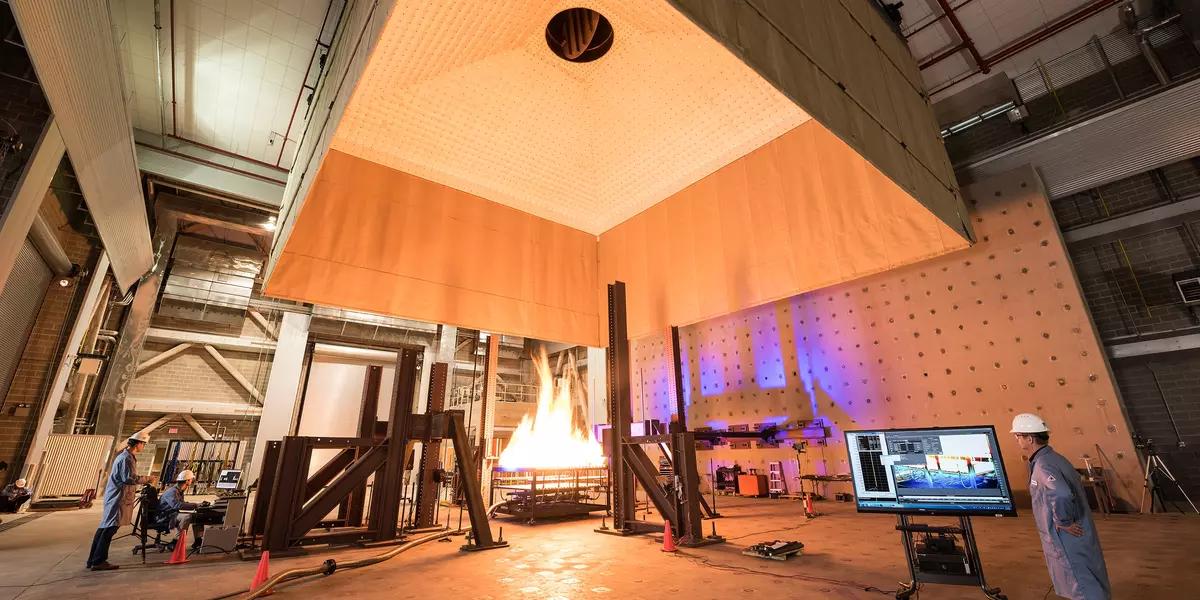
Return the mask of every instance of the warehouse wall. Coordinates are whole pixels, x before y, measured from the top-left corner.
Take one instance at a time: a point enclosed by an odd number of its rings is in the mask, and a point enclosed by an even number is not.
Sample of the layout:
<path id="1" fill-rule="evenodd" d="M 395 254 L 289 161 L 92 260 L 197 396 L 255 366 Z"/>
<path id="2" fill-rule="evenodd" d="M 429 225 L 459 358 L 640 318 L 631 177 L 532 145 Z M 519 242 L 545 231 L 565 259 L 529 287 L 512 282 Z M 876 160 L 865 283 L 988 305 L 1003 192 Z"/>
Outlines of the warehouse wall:
<path id="1" fill-rule="evenodd" d="M 1194 499 L 1200 486 L 1200 417 L 1200 352 L 1189 351 L 1116 361 L 1113 366 L 1131 421 L 1131 425 L 1136 433 L 1153 441 L 1155 447 L 1175 476 Z M 1169 490 L 1168 497 L 1177 499 L 1177 494 Z"/>
<path id="2" fill-rule="evenodd" d="M 1101 338 L 1110 348 L 1150 341 L 1158 343 L 1153 352 L 1114 360 L 1113 369 L 1126 404 L 1133 431 L 1152 440 L 1166 463 L 1190 494 L 1200 494 L 1200 406 L 1200 353 L 1173 339 L 1184 339 L 1200 331 L 1200 316 L 1194 307 L 1184 304 L 1172 278 L 1173 274 L 1200 268 L 1200 245 L 1196 242 L 1200 226 L 1200 157 L 1194 157 L 1077 194 L 1052 200 L 1059 224 L 1068 235 L 1127 216 L 1137 216 L 1148 223 L 1101 236 L 1081 239 L 1070 244 L 1068 248 Z M 1167 209 L 1179 215 L 1159 220 L 1145 217 Z"/>
<path id="3" fill-rule="evenodd" d="M 682 328 L 686 397 L 689 426 L 721 428 L 823 420 L 833 428 L 826 448 L 814 447 L 804 457 L 806 473 L 845 473 L 848 469 L 842 431 L 853 428 L 991 424 L 1006 433 L 1014 414 L 1027 411 L 1043 413 L 1054 430 L 1052 444 L 1081 468 L 1083 456 L 1118 473 L 1114 491 L 1128 501 L 1140 487 L 1139 467 L 1120 402 L 1038 178 L 1030 167 L 970 186 L 966 191 L 979 243 L 968 250 Z M 633 414 L 663 419 L 671 412 L 669 346 L 657 335 L 632 343 Z M 720 449 L 701 453 L 698 460 L 765 469 L 768 460 L 783 460 L 792 486 L 797 455 L 784 444 L 782 449 Z M 1027 491 L 1026 467 L 1011 436 L 1000 435 L 1003 455 L 1015 490 Z"/>
<path id="4" fill-rule="evenodd" d="M 48 288 L 6 397 L 0 400 L 0 459 L 12 465 L 22 465 L 26 451 L 36 428 L 41 407 L 46 398 L 54 371 L 63 352 L 59 344 L 64 327 L 70 327 L 84 283 L 77 279 L 73 285 L 66 288 L 51 284 Z M 55 194 L 47 194 L 39 212 L 56 233 L 71 263 L 87 266 L 95 262 L 97 253 L 92 241 L 71 228 Z M 10 471 L 0 474 L 0 482 L 18 468 L 10 467 Z"/>
<path id="5" fill-rule="evenodd" d="M 142 371 L 131 384 L 128 395 L 129 399 L 185 399 L 199 403 L 206 402 L 254 402 L 248 393 L 202 346 L 196 345 L 168 360 Z M 220 354 L 260 391 L 265 389 L 271 363 L 271 353 L 240 352 L 219 348 Z M 168 343 L 147 343 L 141 352 L 139 364 L 174 346 Z M 195 412 L 204 412 L 201 407 Z"/>

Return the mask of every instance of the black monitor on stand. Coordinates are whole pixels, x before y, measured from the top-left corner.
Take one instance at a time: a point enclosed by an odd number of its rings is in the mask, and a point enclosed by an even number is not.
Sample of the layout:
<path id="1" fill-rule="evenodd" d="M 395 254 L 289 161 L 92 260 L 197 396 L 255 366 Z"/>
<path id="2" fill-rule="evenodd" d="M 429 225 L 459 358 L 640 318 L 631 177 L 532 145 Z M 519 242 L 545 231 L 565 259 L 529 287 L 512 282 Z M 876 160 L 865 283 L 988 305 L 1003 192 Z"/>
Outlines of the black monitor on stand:
<path id="1" fill-rule="evenodd" d="M 964 427 L 849 431 L 845 433 L 858 512 L 896 514 L 912 580 L 897 592 L 896 598 L 911 598 L 920 583 L 979 586 L 988 598 L 998 600 L 1006 598 L 998 588 L 989 587 L 984 576 L 970 520 L 971 516 L 1016 516 L 1015 506 L 993 426 L 983 425 Z M 959 518 L 958 526 L 938 526 L 912 522 L 913 515 L 950 516 Z M 961 539 L 961 549 L 956 542 L 956 537 Z"/>

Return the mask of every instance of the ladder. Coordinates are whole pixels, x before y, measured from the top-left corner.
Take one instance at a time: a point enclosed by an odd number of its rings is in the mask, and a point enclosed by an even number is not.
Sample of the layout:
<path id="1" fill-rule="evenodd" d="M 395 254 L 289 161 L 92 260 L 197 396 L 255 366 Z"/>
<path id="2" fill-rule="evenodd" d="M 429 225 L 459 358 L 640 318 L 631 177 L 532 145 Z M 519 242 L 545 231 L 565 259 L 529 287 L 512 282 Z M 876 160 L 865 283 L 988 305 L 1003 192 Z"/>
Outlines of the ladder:
<path id="1" fill-rule="evenodd" d="M 777 497 L 786 494 L 787 491 L 781 461 L 773 461 L 768 463 L 768 492 L 773 497 Z"/>

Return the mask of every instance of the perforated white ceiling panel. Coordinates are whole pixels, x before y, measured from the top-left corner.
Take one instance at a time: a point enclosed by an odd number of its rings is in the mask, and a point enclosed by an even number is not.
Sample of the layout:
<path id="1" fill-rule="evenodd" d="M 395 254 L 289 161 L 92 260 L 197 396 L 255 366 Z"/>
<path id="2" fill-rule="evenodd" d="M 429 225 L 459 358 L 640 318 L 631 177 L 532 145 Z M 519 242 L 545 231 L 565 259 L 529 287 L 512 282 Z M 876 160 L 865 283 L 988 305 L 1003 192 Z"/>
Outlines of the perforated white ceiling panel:
<path id="1" fill-rule="evenodd" d="M 809 119 L 806 113 L 663 0 L 596 0 L 583 4 L 603 14 L 612 23 L 615 39 L 610 53 L 591 63 L 570 63 L 551 53 L 545 40 L 545 26 L 556 13 L 581 4 L 565 0 L 464 2 L 448 0 L 402 0 L 397 3 L 332 142 L 334 149 L 425 178 L 597 235 Z"/>

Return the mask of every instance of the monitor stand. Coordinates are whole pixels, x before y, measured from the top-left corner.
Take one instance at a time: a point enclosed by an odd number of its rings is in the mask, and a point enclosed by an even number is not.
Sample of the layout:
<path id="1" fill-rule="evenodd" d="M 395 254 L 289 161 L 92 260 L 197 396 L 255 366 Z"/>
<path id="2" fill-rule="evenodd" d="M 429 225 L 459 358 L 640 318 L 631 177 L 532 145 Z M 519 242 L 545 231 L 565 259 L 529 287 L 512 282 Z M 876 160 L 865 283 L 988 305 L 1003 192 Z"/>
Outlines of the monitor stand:
<path id="1" fill-rule="evenodd" d="M 909 583 L 902 584 L 895 597 L 899 600 L 910 598 L 916 593 L 921 583 L 978 586 L 987 598 L 994 600 L 1008 600 L 999 588 L 989 587 L 984 576 L 969 516 L 959 516 L 959 526 L 937 526 L 912 522 L 908 515 L 899 515 L 896 529 L 901 532 L 911 579 Z M 951 536 L 958 536 L 961 541 L 960 548 Z M 917 546 L 920 541 L 924 547 Z"/>

